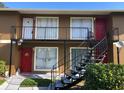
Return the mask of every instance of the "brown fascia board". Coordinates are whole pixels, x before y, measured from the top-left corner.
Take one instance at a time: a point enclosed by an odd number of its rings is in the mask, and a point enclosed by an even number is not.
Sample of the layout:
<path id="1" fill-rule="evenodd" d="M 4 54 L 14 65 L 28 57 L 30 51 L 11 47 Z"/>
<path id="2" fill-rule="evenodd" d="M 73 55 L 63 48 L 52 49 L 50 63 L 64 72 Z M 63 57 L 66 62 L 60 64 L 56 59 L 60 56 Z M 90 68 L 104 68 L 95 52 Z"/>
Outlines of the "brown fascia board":
<path id="1" fill-rule="evenodd" d="M 18 11 L 6 8 L 0 8 L 0 14 L 20 14 Z"/>
<path id="2" fill-rule="evenodd" d="M 119 13 L 124 13 L 124 10 L 56 10 L 58 9 L 54 10 L 52 10 L 48 9 L 50 10 L 46 9 L 21 9 L 17 8 L 19 9 L 5 8 L 0 8 L 0 12 L 6 12 L 4 11 L 11 12 L 16 12 L 22 14 L 65 14 L 63 15 L 67 14 L 71 14 L 74 15 L 72 14 L 78 15 L 82 14 L 86 15 L 84 14 L 89 15 L 87 14 L 91 15 L 89 14 L 93 15 L 91 14 L 102 15 L 108 15 L 114 13 L 118 14 Z"/>
<path id="3" fill-rule="evenodd" d="M 124 15 L 124 12 L 112 12 L 111 15 Z"/>

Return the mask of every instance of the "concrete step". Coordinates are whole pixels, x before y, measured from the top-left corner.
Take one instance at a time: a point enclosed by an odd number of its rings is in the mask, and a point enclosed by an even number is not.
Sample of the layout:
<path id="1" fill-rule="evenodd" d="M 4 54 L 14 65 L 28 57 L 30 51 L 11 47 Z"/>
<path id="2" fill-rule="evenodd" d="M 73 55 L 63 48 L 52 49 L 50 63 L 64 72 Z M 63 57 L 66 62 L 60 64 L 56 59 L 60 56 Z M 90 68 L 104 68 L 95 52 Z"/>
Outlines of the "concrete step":
<path id="1" fill-rule="evenodd" d="M 60 89 L 64 87 L 64 86 L 61 81 L 62 80 L 57 80 L 55 83 L 55 87 L 56 89 Z"/>
<path id="2" fill-rule="evenodd" d="M 70 84 L 71 83 L 70 79 L 69 79 L 65 77 L 61 77 L 62 82 L 65 84 Z"/>

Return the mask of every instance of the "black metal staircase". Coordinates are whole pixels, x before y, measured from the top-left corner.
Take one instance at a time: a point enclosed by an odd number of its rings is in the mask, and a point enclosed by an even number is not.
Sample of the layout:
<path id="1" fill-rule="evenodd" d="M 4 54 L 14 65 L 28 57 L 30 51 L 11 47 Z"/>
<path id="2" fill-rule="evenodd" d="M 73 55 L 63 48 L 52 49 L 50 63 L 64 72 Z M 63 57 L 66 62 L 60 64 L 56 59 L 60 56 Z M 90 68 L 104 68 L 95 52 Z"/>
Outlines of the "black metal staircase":
<path id="1" fill-rule="evenodd" d="M 106 56 L 107 46 L 107 38 L 105 37 L 100 41 L 96 44 L 95 43 L 93 47 L 92 44 L 93 46 L 92 42 L 90 42 L 92 38 L 91 37 L 89 32 L 88 35 L 88 43 L 81 42 L 83 43 L 80 44 L 80 48 L 82 46 L 86 46 L 87 48 L 87 52 L 84 54 L 85 53 L 81 53 L 74 58 L 72 59 L 66 60 L 66 65 L 65 69 L 62 71 L 59 70 L 62 69 L 63 66 L 65 66 L 65 64 L 63 63 L 59 65 L 55 64 L 55 66 L 54 64 L 51 70 L 51 89 L 58 89 L 56 90 L 63 89 L 67 89 L 76 84 L 82 80 L 85 72 L 85 69 L 88 63 L 89 64 L 99 62 L 104 62 Z M 73 65 L 73 70 L 72 68 L 72 64 L 69 63 L 73 61 L 73 60 L 77 61 L 79 57 L 81 57 L 83 54 L 84 56 L 85 57 L 81 58 L 79 63 L 75 65 Z M 68 53 L 66 56 L 67 58 L 70 57 L 71 53 Z M 59 62 L 64 59 L 64 57 L 59 61 Z"/>

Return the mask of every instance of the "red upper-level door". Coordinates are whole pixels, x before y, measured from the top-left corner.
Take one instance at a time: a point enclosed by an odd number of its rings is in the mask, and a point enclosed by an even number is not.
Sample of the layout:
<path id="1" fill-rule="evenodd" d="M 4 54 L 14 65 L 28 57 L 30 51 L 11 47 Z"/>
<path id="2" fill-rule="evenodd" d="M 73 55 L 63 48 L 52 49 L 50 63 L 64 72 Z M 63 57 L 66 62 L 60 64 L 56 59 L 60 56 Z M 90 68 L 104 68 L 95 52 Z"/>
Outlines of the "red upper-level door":
<path id="1" fill-rule="evenodd" d="M 95 39 L 99 41 L 103 39 L 106 35 L 107 31 L 107 19 L 105 18 L 96 18 L 95 23 Z M 106 56 L 103 62 L 106 63 L 108 62 L 108 54 L 106 52 Z M 96 50 L 96 53 L 98 53 L 99 50 Z M 95 54 L 97 55 L 99 54 Z"/>
<path id="2" fill-rule="evenodd" d="M 96 18 L 95 23 L 95 39 L 98 40 L 102 40 L 106 34 L 106 23 L 107 23 L 105 18 Z"/>
<path id="3" fill-rule="evenodd" d="M 20 62 L 21 60 L 20 64 L 20 68 L 21 72 L 31 72 L 32 68 L 32 48 L 23 48 L 19 51 L 21 52 Z"/>

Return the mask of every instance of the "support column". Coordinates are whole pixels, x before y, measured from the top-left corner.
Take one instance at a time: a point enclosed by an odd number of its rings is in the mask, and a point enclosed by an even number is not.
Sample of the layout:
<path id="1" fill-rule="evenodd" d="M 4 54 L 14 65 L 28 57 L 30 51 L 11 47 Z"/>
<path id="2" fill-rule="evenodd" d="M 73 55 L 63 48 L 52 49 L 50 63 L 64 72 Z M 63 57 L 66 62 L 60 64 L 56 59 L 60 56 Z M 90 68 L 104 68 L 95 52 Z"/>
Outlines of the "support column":
<path id="1" fill-rule="evenodd" d="M 9 78 L 11 75 L 11 71 L 12 59 L 12 51 L 13 45 L 12 44 L 13 40 L 11 38 L 10 49 L 10 57 L 9 70 Z"/>
<path id="2" fill-rule="evenodd" d="M 119 48 L 117 46 L 117 52 L 118 64 L 120 64 L 120 60 L 119 53 Z"/>
<path id="3" fill-rule="evenodd" d="M 66 71 L 66 40 L 64 40 L 64 74 Z"/>

